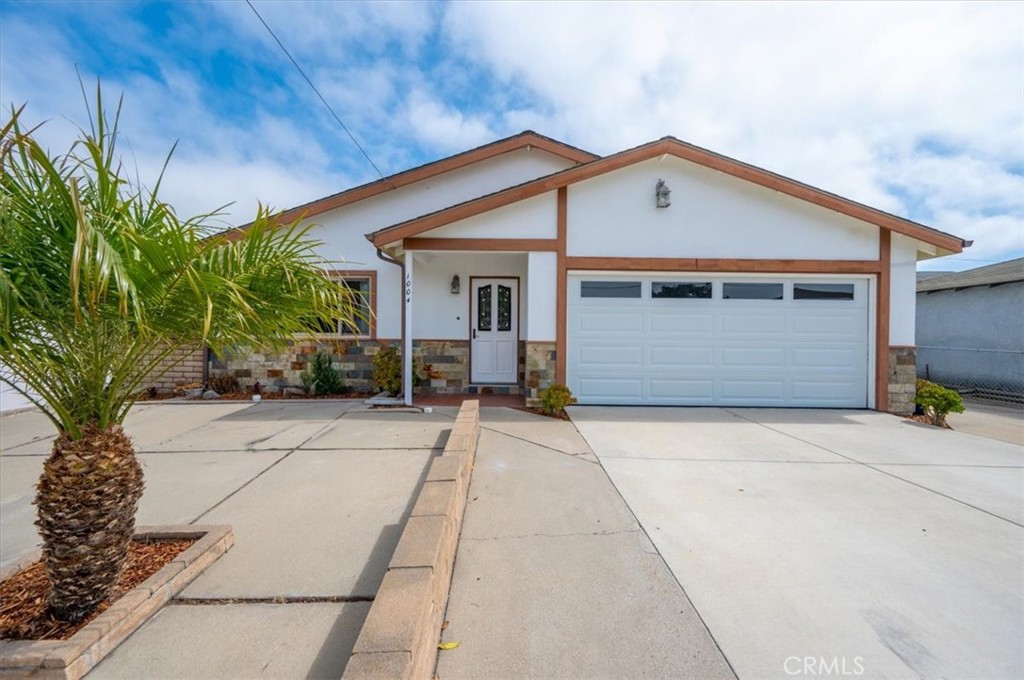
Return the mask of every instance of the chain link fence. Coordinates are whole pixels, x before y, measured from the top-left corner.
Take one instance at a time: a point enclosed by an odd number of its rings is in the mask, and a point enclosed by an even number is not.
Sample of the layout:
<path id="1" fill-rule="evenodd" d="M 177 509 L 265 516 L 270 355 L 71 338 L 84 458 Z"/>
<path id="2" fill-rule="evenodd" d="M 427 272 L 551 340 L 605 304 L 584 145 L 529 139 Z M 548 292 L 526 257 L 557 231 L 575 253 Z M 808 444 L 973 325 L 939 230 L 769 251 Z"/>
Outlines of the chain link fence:
<path id="1" fill-rule="evenodd" d="M 916 362 L 918 376 L 956 390 L 965 396 L 1016 403 L 1024 403 L 1024 350 L 1004 350 L 925 346 L 918 346 Z"/>

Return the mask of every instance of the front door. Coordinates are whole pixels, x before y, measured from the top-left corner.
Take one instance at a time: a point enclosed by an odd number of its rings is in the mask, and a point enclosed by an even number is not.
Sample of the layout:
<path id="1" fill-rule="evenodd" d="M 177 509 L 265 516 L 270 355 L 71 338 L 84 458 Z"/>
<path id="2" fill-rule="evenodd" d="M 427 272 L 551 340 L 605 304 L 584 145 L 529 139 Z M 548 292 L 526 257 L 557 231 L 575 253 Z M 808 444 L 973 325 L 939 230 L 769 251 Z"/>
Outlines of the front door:
<path id="1" fill-rule="evenodd" d="M 518 361 L 518 278 L 472 278 L 470 331 L 471 339 L 471 382 L 476 384 L 517 383 Z"/>

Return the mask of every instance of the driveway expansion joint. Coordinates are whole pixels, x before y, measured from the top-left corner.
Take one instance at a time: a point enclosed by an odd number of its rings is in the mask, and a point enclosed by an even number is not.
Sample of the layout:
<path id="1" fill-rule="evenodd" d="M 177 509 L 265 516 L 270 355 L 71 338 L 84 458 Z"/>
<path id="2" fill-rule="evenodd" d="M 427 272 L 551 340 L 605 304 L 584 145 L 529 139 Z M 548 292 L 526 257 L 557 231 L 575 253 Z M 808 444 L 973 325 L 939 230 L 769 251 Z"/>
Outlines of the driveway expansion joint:
<path id="1" fill-rule="evenodd" d="M 599 465 L 596 461 L 587 460 L 584 456 L 589 455 L 590 451 L 586 452 L 573 453 L 552 447 L 538 442 L 485 426 L 481 426 L 481 430 L 486 430 L 513 439 L 527 443 L 540 448 L 589 463 Z"/>
<path id="2" fill-rule="evenodd" d="M 276 466 L 305 445 L 324 432 L 341 418 L 345 412 L 342 412 L 296 446 L 290 449 L 280 449 L 288 452 L 266 467 L 216 503 L 208 508 L 188 524 L 194 524 L 226 502 Z"/>
<path id="3" fill-rule="evenodd" d="M 937 495 L 969 508 L 979 511 L 992 517 L 1012 524 L 1016 526 L 1024 528 L 1024 524 L 1000 515 L 962 500 L 910 480 L 882 469 L 882 465 L 888 466 L 891 464 L 871 463 L 864 462 L 807 440 L 736 413 L 727 409 L 722 409 L 737 417 L 781 435 L 795 440 L 842 458 L 930 493 Z"/>
<path id="4" fill-rule="evenodd" d="M 212 597 L 208 598 L 198 597 L 175 597 L 170 600 L 168 604 L 186 606 L 192 606 L 242 604 L 282 604 L 343 603 L 374 602 L 375 596 L 371 595 L 352 595 L 350 596 L 279 596 L 257 597 Z"/>
<path id="5" fill-rule="evenodd" d="M 593 452 L 587 451 L 574 453 L 555 448 L 526 438 L 515 435 L 481 424 L 480 429 L 511 438 L 526 443 L 563 455 L 583 460 L 588 463 L 599 465 L 597 461 L 585 459 L 585 457 Z M 453 420 L 456 418 L 448 414 L 442 414 L 446 417 Z M 579 435 L 578 430 L 573 423 L 573 427 Z M 580 434 L 581 439 L 584 437 Z"/>

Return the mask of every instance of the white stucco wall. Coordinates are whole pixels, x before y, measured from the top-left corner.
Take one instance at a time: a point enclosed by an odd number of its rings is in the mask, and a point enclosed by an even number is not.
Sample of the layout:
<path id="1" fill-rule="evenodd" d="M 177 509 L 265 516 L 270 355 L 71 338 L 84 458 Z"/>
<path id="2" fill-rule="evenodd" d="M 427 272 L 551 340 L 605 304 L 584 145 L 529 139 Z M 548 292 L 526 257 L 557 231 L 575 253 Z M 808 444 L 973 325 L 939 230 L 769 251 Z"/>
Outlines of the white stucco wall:
<path id="1" fill-rule="evenodd" d="M 917 241 L 899 234 L 893 234 L 891 246 L 890 313 L 890 345 L 914 345 L 915 341 Z"/>
<path id="2" fill-rule="evenodd" d="M 555 342 L 556 338 L 557 253 L 552 252 L 530 252 L 528 256 L 528 273 L 527 280 L 529 284 L 528 315 L 528 335 L 524 336 L 527 340 Z"/>
<path id="3" fill-rule="evenodd" d="M 431 237 L 454 238 L 515 238 L 554 239 L 557 235 L 557 205 L 556 192 L 552 191 L 547 193 L 506 206 L 432 230 L 427 235 Z"/>
<path id="4" fill-rule="evenodd" d="M 806 259 L 876 259 L 878 255 L 877 227 L 669 155 L 630 166 L 568 187 L 568 219 L 567 252 L 569 256 Z M 660 177 L 672 191 L 670 208 L 655 208 L 655 185 Z"/>
<path id="5" fill-rule="evenodd" d="M 372 270 L 377 271 L 377 335 L 381 338 L 398 338 L 401 334 L 401 275 L 399 267 L 382 261 L 376 256 L 376 249 L 364 238 L 367 233 L 569 167 L 572 162 L 538 149 L 523 150 L 512 152 L 366 199 L 310 218 L 317 226 L 311 230 L 311 236 L 321 241 L 320 254 L 332 262 L 335 269 Z M 508 224 L 522 224 L 525 237 L 538 238 L 539 227 L 554 229 L 555 210 L 553 197 L 537 197 L 541 200 L 528 201 L 507 211 L 505 219 Z M 487 221 L 482 219 L 475 229 L 485 230 Z M 546 221 L 540 218 L 545 212 L 550 213 Z M 416 337 L 433 337 L 423 335 L 417 331 Z"/>
<path id="6" fill-rule="evenodd" d="M 413 305 L 412 331 L 414 339 L 448 339 L 467 340 L 469 336 L 471 277 L 519 277 L 519 338 L 529 338 L 529 292 L 527 286 L 527 253 L 450 253 L 414 252 Z M 458 296 L 450 293 L 451 281 L 456 273 L 460 278 L 461 288 Z"/>

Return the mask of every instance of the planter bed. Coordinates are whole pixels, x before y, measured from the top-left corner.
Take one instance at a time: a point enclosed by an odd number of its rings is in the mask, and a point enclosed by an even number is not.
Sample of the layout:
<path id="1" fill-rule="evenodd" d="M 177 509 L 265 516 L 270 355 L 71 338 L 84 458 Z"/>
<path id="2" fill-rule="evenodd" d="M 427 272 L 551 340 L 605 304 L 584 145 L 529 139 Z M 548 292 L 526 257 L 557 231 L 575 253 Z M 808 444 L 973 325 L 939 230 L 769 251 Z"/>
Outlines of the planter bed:
<path id="1" fill-rule="evenodd" d="M 230 548 L 235 540 L 230 526 L 222 525 L 195 526 L 180 525 L 176 526 L 140 527 L 134 537 L 135 541 L 176 541 L 191 540 L 195 541 L 160 569 L 123 595 L 67 639 L 0 640 L 0 679 L 20 678 L 77 680 L 87 673 L 154 614 L 170 599 Z M 29 568 L 39 560 L 41 551 L 37 550 L 0 572 L 1 582 Z"/>

